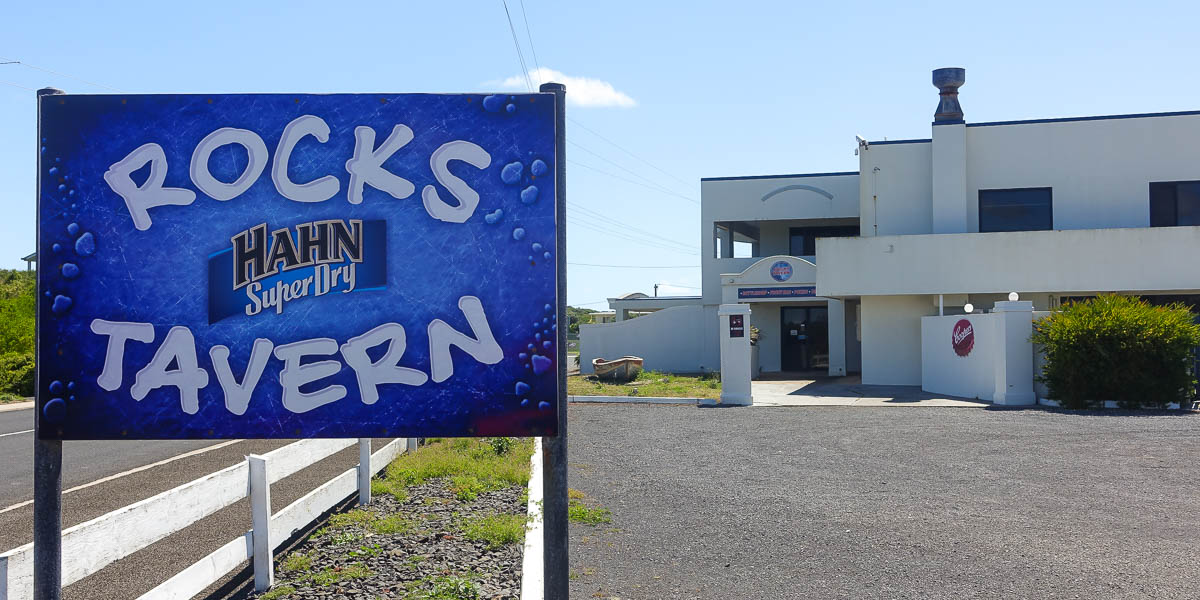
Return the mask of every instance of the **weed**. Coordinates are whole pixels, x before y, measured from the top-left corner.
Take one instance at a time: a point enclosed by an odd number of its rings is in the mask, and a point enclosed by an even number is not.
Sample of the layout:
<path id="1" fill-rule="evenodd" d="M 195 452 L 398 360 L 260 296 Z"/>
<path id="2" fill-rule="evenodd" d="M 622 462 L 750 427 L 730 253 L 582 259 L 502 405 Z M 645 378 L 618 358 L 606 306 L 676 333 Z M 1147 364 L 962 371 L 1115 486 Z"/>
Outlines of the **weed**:
<path id="1" fill-rule="evenodd" d="M 495 550 L 507 544 L 523 542 L 525 534 L 526 516 L 517 514 L 497 514 L 469 520 L 463 524 L 463 535 L 469 540 L 486 542 L 488 550 Z"/>
<path id="2" fill-rule="evenodd" d="M 611 523 L 611 511 L 602 507 L 589 507 L 577 500 L 573 500 L 568 502 L 568 519 L 572 522 L 596 526 L 602 523 Z"/>
<path id="3" fill-rule="evenodd" d="M 297 552 L 293 552 L 286 557 L 280 564 L 280 572 L 295 572 L 299 571 L 304 572 L 311 570 L 312 562 L 312 558 L 303 554 Z"/>
<path id="4" fill-rule="evenodd" d="M 515 439 L 510 437 L 494 437 L 489 439 L 493 452 L 498 456 L 504 456 L 512 449 L 515 443 Z"/>
<path id="5" fill-rule="evenodd" d="M 585 494 L 579 490 L 572 488 L 568 488 L 568 498 L 572 500 L 581 500 L 585 498 Z"/>
<path id="6" fill-rule="evenodd" d="M 414 588 L 424 588 L 415 595 L 408 597 L 420 600 L 478 600 L 480 597 L 478 587 L 466 577 L 448 576 L 429 576 L 412 583 L 409 587 L 410 591 L 415 591 Z"/>
<path id="7" fill-rule="evenodd" d="M 343 581 L 366 578 L 374 575 L 366 566 L 361 563 L 355 563 L 345 567 L 328 567 L 321 571 L 309 574 L 305 579 L 315 586 L 328 586 Z"/>
<path id="8" fill-rule="evenodd" d="M 354 531 L 345 531 L 334 534 L 329 541 L 331 545 L 339 545 L 356 542 L 362 540 L 365 536 L 362 532 Z"/>
<path id="9" fill-rule="evenodd" d="M 379 555 L 382 551 L 382 547 L 377 544 L 365 545 L 364 545 L 355 550 L 348 552 L 349 556 L 357 558 L 366 557 L 373 557 Z"/>
<path id="10" fill-rule="evenodd" d="M 259 597 L 259 600 L 277 600 L 285 597 L 291 594 L 295 593 L 296 589 L 290 585 L 283 585 L 272 589 Z"/>

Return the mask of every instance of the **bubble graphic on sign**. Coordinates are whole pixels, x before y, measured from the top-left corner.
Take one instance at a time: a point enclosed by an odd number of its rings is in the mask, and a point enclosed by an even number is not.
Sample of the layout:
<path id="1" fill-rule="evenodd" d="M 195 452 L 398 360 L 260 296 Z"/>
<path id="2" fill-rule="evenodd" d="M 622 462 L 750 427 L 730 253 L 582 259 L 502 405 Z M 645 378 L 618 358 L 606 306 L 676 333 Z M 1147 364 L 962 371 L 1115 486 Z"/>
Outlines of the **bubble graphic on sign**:
<path id="1" fill-rule="evenodd" d="M 519 162 L 512 162 L 505 165 L 501 171 L 501 179 L 505 184 L 514 185 L 520 182 L 521 177 L 523 173 L 523 165 Z"/>
<path id="2" fill-rule="evenodd" d="M 521 191 L 520 198 L 523 204 L 528 205 L 532 204 L 537 201 L 538 195 L 538 187 L 531 185 Z"/>
<path id="3" fill-rule="evenodd" d="M 531 169 L 531 174 L 536 177 L 542 176 L 548 172 L 548 165 L 542 159 L 537 159 L 532 162 Z"/>
<path id="4" fill-rule="evenodd" d="M 94 235 L 90 232 L 85 232 L 76 240 L 75 247 L 76 253 L 81 256 L 89 256 L 95 253 L 96 249 Z"/>

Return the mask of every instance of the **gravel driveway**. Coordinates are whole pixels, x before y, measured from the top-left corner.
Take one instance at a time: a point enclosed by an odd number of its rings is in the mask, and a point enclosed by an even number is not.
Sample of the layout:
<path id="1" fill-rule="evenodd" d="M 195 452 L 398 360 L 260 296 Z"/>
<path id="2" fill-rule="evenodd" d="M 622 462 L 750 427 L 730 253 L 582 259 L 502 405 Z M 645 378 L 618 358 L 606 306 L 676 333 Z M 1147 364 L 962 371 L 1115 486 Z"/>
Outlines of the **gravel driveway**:
<path id="1" fill-rule="evenodd" d="M 571 405 L 570 485 L 613 513 L 611 526 L 572 525 L 572 597 L 637 599 L 690 598 L 1198 598 L 1200 590 L 1200 415 L 1084 415 L 1050 411 L 935 408 L 702 408 L 662 405 Z"/>

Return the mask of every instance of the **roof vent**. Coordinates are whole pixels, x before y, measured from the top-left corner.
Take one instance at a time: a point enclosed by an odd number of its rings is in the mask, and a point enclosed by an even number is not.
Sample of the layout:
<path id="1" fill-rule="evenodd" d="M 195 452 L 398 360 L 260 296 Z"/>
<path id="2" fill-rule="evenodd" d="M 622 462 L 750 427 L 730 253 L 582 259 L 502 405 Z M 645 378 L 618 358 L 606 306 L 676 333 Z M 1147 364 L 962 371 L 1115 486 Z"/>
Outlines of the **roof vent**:
<path id="1" fill-rule="evenodd" d="M 963 121 L 963 112 L 958 100 L 958 88 L 965 83 L 965 68 L 940 68 L 932 71 L 932 84 L 939 88 L 940 102 L 935 115 L 935 123 L 947 122 L 951 123 Z"/>

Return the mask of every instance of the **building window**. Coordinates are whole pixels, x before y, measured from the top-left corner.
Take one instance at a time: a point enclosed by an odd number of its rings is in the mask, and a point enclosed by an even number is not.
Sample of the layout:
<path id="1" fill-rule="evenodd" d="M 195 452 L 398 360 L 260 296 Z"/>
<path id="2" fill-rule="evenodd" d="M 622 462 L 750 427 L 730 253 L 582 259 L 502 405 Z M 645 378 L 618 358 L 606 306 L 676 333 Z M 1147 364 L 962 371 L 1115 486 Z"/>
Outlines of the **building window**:
<path id="1" fill-rule="evenodd" d="M 979 232 L 987 232 L 1051 230 L 1053 228 L 1052 209 L 1052 188 L 1023 188 L 1021 189 L 989 190 L 979 190 Z"/>
<path id="2" fill-rule="evenodd" d="M 1200 181 L 1187 181 L 1183 182 L 1150 182 L 1150 223 L 1152 227 L 1200 225 Z"/>
<path id="3" fill-rule="evenodd" d="M 820 237 L 858 237 L 860 233 L 858 226 L 823 226 L 819 227 L 795 227 L 789 228 L 789 256 L 815 256 L 815 240 Z"/>

